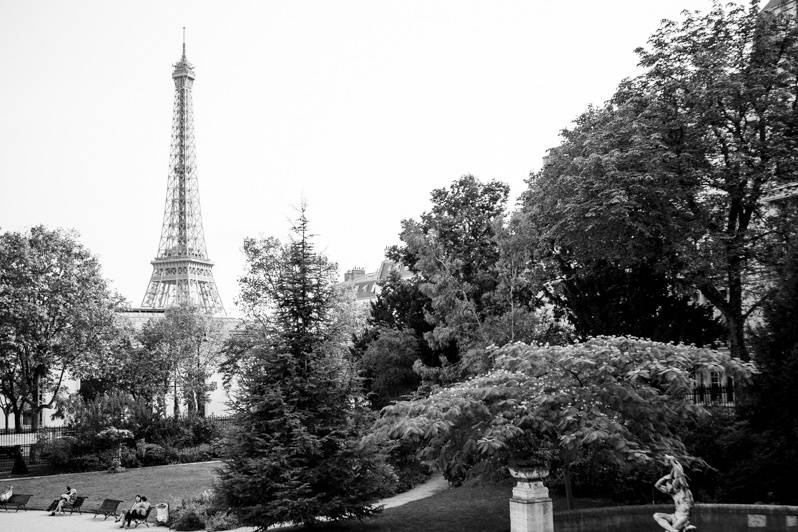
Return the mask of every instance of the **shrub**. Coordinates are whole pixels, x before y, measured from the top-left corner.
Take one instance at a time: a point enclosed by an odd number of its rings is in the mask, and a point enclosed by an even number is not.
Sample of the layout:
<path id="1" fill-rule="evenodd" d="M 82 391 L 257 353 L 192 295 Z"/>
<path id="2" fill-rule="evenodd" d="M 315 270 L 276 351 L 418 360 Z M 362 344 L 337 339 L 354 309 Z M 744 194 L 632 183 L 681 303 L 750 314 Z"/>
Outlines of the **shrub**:
<path id="1" fill-rule="evenodd" d="M 141 464 L 145 466 L 164 465 L 169 463 L 167 459 L 167 453 L 165 448 L 157 444 L 151 443 L 144 443 L 137 448 L 137 457 Z"/>
<path id="2" fill-rule="evenodd" d="M 241 524 L 237 517 L 231 512 L 217 512 L 207 516 L 205 524 L 206 530 L 210 532 L 217 531 L 229 530 L 237 528 L 241 526 Z"/>
<path id="3" fill-rule="evenodd" d="M 169 527 L 179 531 L 184 531 L 205 530 L 205 523 L 204 521 L 197 512 L 197 509 L 192 505 L 187 506 L 182 506 L 174 510 L 175 516 L 171 525 Z"/>
<path id="4" fill-rule="evenodd" d="M 427 479 L 431 473 L 429 465 L 420 459 L 420 453 L 423 448 L 420 440 L 416 441 L 408 439 L 396 441 L 388 456 L 388 462 L 393 468 L 399 480 L 395 491 L 400 492 L 408 490 L 417 484 Z"/>
<path id="5" fill-rule="evenodd" d="M 172 417 L 155 419 L 140 435 L 150 442 L 156 443 L 165 447 L 187 447 L 210 443 L 221 436 L 217 423 L 211 418 L 204 418 L 197 416 L 191 416 L 184 418 L 176 418 Z"/>
<path id="6" fill-rule="evenodd" d="M 65 468 L 74 457 L 74 452 L 77 441 L 74 437 L 61 437 L 45 443 L 41 444 L 41 458 L 56 469 Z"/>
<path id="7" fill-rule="evenodd" d="M 102 457 L 97 454 L 83 454 L 73 457 L 65 467 L 69 471 L 81 472 L 86 471 L 98 471 L 107 469 L 111 464 L 110 458 L 105 462 Z"/>
<path id="8" fill-rule="evenodd" d="M 187 531 L 192 530 L 205 530 L 211 531 L 220 530 L 227 530 L 241 526 L 235 515 L 228 511 L 221 512 L 217 510 L 215 502 L 215 493 L 211 490 L 205 490 L 198 496 L 193 498 L 189 501 L 183 500 L 179 506 L 170 511 L 169 522 L 170 528 Z"/>
<path id="9" fill-rule="evenodd" d="M 176 450 L 176 463 L 191 463 L 211 460 L 217 457 L 215 454 L 212 446 L 208 444 L 202 444 L 195 446 Z"/>

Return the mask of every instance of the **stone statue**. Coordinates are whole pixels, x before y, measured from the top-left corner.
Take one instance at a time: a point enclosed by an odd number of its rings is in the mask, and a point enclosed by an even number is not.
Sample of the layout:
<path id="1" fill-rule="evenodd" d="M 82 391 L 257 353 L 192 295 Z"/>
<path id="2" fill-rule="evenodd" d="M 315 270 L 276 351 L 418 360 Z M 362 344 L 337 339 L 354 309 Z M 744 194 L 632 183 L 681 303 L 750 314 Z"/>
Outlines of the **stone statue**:
<path id="1" fill-rule="evenodd" d="M 665 530 L 669 532 L 684 532 L 693 531 L 697 528 L 689 523 L 690 514 L 694 501 L 682 465 L 673 456 L 665 455 L 666 460 L 671 469 L 669 473 L 658 480 L 654 485 L 658 490 L 669 495 L 673 498 L 675 509 L 674 514 L 667 514 L 658 512 L 653 515 L 654 520 Z"/>

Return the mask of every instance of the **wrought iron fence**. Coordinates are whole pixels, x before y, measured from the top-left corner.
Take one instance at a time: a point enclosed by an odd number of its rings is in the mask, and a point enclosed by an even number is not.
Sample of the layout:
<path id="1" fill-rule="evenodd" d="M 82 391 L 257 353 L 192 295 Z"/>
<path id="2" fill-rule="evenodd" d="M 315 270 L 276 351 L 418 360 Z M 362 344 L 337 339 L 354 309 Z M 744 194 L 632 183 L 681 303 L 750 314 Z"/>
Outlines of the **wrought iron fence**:
<path id="1" fill-rule="evenodd" d="M 699 385 L 694 388 L 692 394 L 692 399 L 695 404 L 699 404 L 708 408 L 715 408 L 733 410 L 736 404 L 736 391 L 733 385 L 728 385 L 724 386 L 720 385 Z"/>

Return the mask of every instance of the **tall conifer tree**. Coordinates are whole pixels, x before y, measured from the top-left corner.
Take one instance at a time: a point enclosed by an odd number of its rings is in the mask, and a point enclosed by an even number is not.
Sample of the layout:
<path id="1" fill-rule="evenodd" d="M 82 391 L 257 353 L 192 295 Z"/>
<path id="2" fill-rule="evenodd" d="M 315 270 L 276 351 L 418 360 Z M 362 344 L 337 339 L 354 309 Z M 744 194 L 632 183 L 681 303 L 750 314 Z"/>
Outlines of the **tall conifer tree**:
<path id="1" fill-rule="evenodd" d="M 315 251 L 303 208 L 293 230 L 292 241 L 283 246 L 273 239 L 245 242 L 250 269 L 242 280 L 242 300 L 254 317 L 249 328 L 236 338 L 232 350 L 237 360 L 227 367 L 239 368 L 240 391 L 233 404 L 238 428 L 228 439 L 229 456 L 221 472 L 219 490 L 223 502 L 235 510 L 244 524 L 265 527 L 279 522 L 313 523 L 319 518 L 364 517 L 374 512 L 369 505 L 387 492 L 395 478 L 376 444 L 361 441 L 367 411 L 357 381 L 340 355 L 344 350 L 334 343 L 330 330 L 335 267 Z"/>

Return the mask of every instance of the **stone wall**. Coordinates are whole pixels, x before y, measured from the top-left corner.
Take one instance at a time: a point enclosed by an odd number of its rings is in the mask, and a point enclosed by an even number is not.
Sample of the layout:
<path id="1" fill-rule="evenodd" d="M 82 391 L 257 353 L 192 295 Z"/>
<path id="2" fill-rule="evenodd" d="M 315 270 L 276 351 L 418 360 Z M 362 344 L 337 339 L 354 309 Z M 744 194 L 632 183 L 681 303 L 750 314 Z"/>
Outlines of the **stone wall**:
<path id="1" fill-rule="evenodd" d="M 698 527 L 698 532 L 798 532 L 798 506 L 723 504 L 698 504 L 694 507 L 691 517 L 691 522 Z M 554 514 L 555 532 L 598 532 L 602 531 L 625 532 L 639 532 L 643 530 L 656 530 L 657 526 L 652 517 L 655 512 L 673 513 L 673 505 L 645 505 L 616 507 L 560 512 Z"/>

